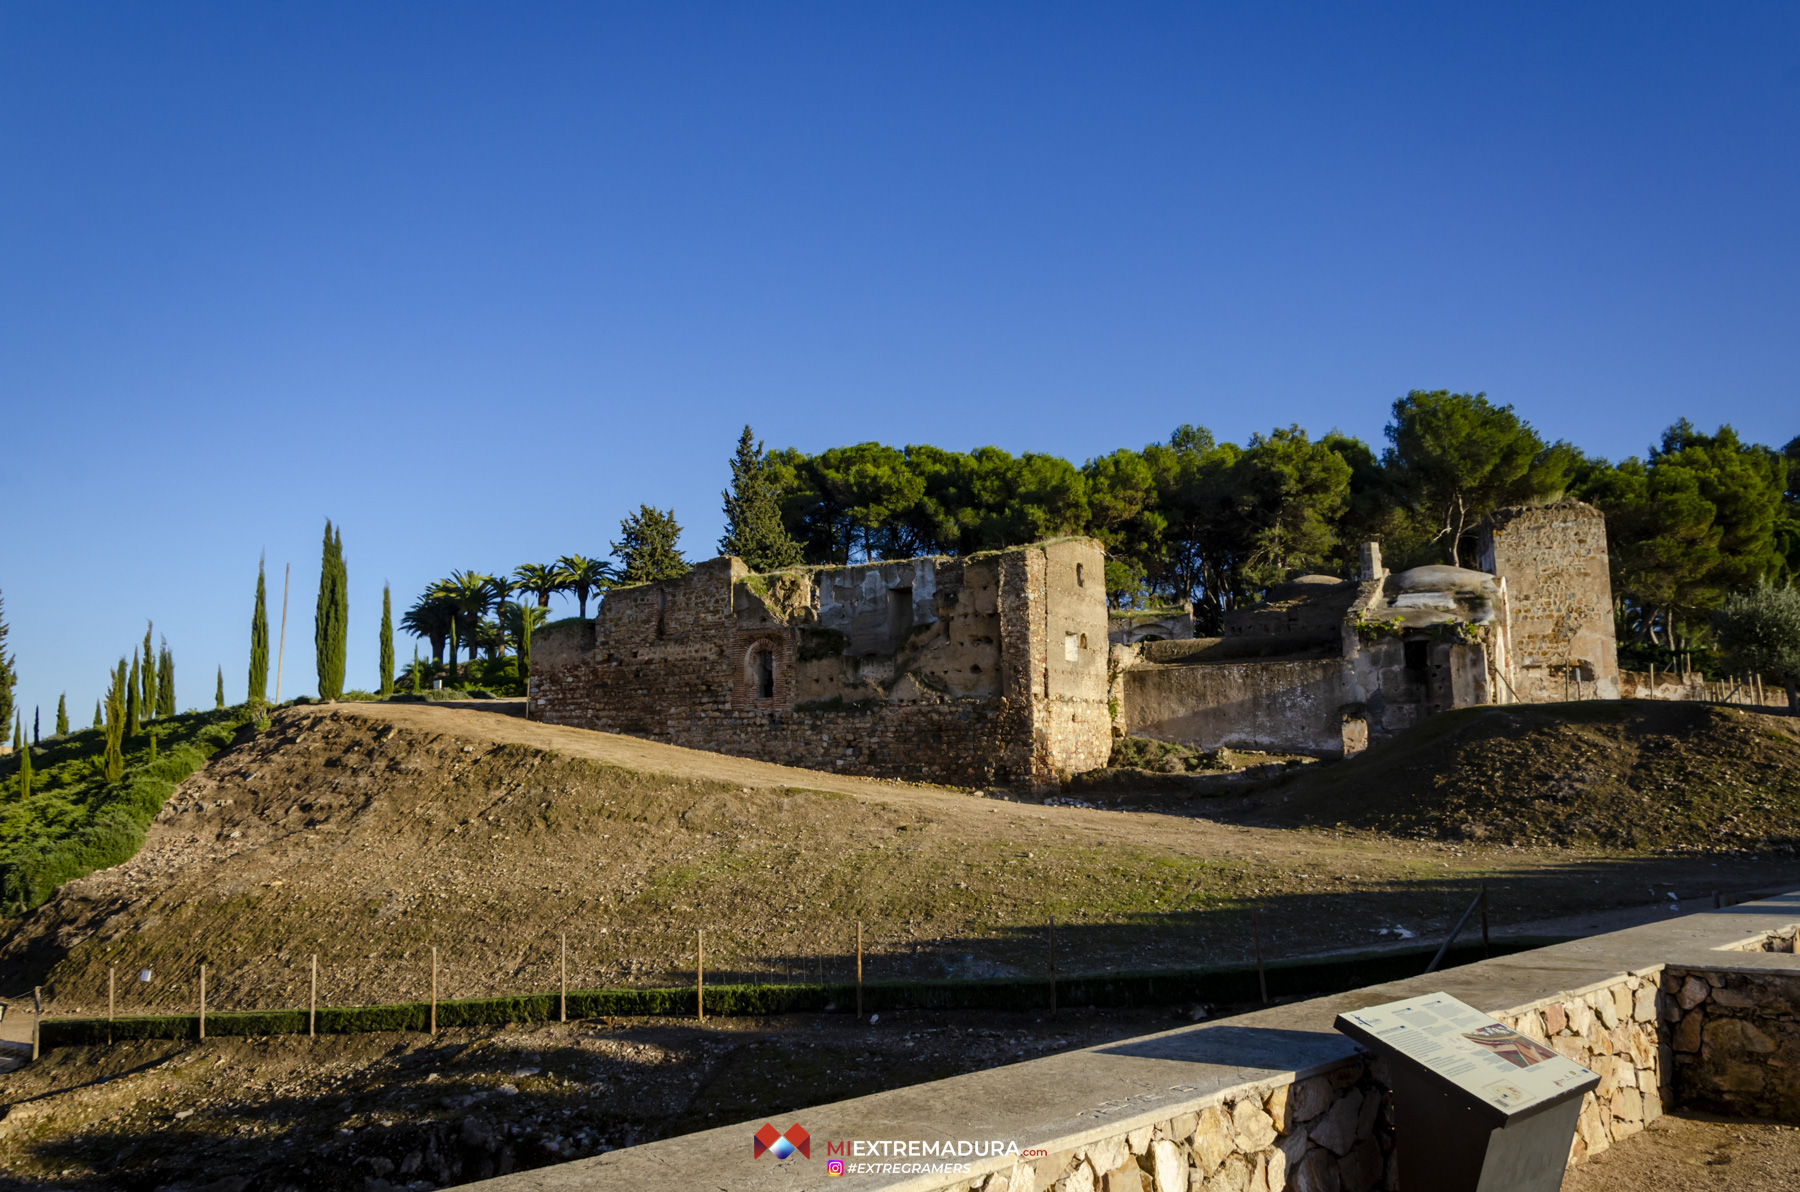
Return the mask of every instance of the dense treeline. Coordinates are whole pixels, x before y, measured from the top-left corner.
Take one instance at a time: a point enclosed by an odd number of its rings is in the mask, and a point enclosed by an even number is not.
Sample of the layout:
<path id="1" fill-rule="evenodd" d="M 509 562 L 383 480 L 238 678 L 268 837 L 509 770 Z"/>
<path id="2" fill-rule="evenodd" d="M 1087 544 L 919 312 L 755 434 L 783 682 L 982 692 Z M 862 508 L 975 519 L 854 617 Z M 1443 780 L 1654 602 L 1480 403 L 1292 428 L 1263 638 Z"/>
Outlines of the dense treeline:
<path id="1" fill-rule="evenodd" d="M 762 463 L 785 529 L 811 564 L 987 550 L 1062 534 L 1091 533 L 1108 545 L 1108 596 L 1117 606 L 1192 601 L 1202 632 L 1216 631 L 1222 612 L 1255 599 L 1269 584 L 1303 571 L 1348 574 L 1361 541 L 1379 539 L 1391 567 L 1441 561 L 1466 565 L 1480 519 L 1496 507 L 1573 497 L 1591 501 L 1607 514 L 1621 630 L 1626 638 L 1671 648 L 1682 645 L 1729 593 L 1765 581 L 1787 585 L 1800 570 L 1800 438 L 1780 450 L 1742 442 L 1728 425 L 1708 435 L 1684 421 L 1668 429 L 1646 456 L 1613 463 L 1543 438 L 1511 410 L 1478 395 L 1415 391 L 1395 403 L 1383 450 L 1334 431 L 1315 440 L 1296 425 L 1253 436 L 1247 444 L 1220 443 L 1203 427 L 1182 425 L 1164 442 L 1115 451 L 1078 465 L 1055 456 L 864 443 L 807 455 L 791 449 L 769 452 Z"/>

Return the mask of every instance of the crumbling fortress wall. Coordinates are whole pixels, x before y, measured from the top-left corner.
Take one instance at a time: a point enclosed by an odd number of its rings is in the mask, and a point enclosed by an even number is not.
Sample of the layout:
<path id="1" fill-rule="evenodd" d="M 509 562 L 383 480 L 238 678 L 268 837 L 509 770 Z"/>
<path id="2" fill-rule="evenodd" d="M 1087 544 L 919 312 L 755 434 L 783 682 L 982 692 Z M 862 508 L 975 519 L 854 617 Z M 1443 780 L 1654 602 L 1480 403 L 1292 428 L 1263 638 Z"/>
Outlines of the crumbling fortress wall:
<path id="1" fill-rule="evenodd" d="M 1619 698 L 1619 677 L 1604 515 L 1597 509 L 1581 502 L 1568 501 L 1546 506 L 1497 510 L 1488 520 L 1479 537 L 1477 566 L 1506 582 L 1512 614 L 1512 637 L 1515 654 L 1512 683 L 1517 701 L 1546 702 L 1577 698 Z"/>
<path id="2" fill-rule="evenodd" d="M 1112 748 L 1106 672 L 1107 628 L 1102 547 L 1092 539 L 1068 539 L 959 559 L 930 558 L 754 575 L 735 557 L 710 560 L 680 579 L 613 590 L 592 621 L 554 625 L 535 639 L 528 703 L 530 717 L 810 768 L 972 785 L 1043 782 L 1104 765 Z"/>

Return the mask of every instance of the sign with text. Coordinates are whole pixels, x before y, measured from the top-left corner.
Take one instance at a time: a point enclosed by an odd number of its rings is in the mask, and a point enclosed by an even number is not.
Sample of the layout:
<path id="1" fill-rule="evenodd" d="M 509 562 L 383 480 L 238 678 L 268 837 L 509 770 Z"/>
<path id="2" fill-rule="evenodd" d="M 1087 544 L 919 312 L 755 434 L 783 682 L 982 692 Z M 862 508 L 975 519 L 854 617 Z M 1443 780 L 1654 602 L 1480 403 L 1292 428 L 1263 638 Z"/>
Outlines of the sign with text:
<path id="1" fill-rule="evenodd" d="M 1549 1101 L 1557 1100 L 1599 1082 L 1596 1074 L 1533 1039 L 1519 1033 L 1446 994 L 1438 993 L 1339 1014 L 1336 1028 L 1398 1064 L 1410 1061 L 1509 1117 Z"/>

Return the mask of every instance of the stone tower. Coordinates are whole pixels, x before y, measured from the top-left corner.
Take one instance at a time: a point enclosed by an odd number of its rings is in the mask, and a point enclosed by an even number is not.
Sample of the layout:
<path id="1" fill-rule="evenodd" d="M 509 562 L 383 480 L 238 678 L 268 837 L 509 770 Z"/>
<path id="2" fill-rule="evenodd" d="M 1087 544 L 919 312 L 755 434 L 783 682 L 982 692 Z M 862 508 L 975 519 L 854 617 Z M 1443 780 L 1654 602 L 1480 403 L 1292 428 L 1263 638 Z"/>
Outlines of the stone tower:
<path id="1" fill-rule="evenodd" d="M 1604 517 L 1596 508 L 1580 502 L 1569 501 L 1547 506 L 1501 509 L 1490 516 L 1479 537 L 1477 566 L 1505 583 L 1510 608 L 1513 697 L 1523 702 L 1546 702 L 1574 698 L 1618 698 L 1618 666 Z"/>

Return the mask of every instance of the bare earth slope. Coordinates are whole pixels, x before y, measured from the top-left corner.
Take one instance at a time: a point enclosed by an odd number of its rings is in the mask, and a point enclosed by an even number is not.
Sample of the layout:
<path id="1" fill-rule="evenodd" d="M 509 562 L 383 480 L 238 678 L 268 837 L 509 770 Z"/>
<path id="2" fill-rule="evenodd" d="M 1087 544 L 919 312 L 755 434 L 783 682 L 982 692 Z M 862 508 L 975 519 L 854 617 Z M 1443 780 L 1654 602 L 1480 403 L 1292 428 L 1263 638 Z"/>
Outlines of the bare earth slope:
<path id="1" fill-rule="evenodd" d="M 1463 709 L 1441 716 L 1348 763 L 1297 776 L 1281 789 L 1281 800 L 1264 799 L 1263 822 L 1341 824 L 1385 833 L 1527 845 L 1561 845 L 1652 850 L 1751 850 L 1793 854 L 1800 845 L 1800 719 L 1703 704 L 1642 701 L 1607 701 Z"/>
<path id="2" fill-rule="evenodd" d="M 1358 947 L 1440 930 L 1462 909 L 1475 879 L 1490 878 L 1496 925 L 1661 898 L 1671 882 L 1688 892 L 1754 887 L 1800 875 L 1791 858 L 1675 859 L 1423 842 L 1322 831 L 1230 825 L 1192 816 L 1042 806 L 797 770 L 465 710 L 417 705 L 344 704 L 283 710 L 269 731 L 225 750 L 171 798 L 134 861 L 66 885 L 55 900 L 11 927 L 0 950 L 0 987 L 10 994 L 42 982 L 59 1013 L 104 1007 L 109 966 L 121 974 L 121 1011 L 192 1005 L 197 965 L 208 963 L 209 1004 L 217 1009 L 305 1005 L 308 956 L 318 953 L 322 1005 L 422 998 L 430 986 L 430 948 L 438 948 L 444 998 L 555 989 L 561 936 L 567 935 L 571 987 L 691 980 L 695 930 L 704 928 L 713 976 L 849 976 L 855 922 L 864 923 L 870 978 L 1040 972 L 1046 916 L 1054 915 L 1063 972 L 1241 960 L 1249 951 L 1248 907 L 1262 905 L 1265 948 L 1278 955 Z"/>

